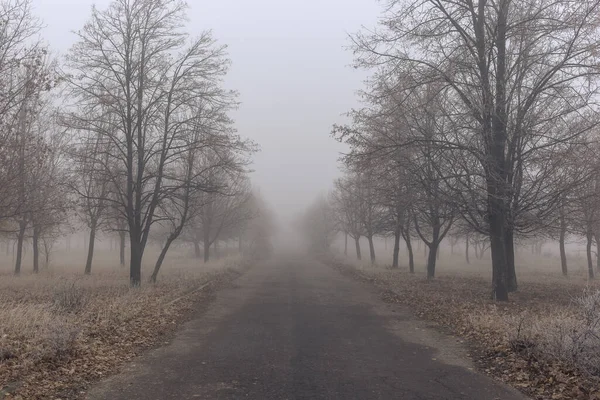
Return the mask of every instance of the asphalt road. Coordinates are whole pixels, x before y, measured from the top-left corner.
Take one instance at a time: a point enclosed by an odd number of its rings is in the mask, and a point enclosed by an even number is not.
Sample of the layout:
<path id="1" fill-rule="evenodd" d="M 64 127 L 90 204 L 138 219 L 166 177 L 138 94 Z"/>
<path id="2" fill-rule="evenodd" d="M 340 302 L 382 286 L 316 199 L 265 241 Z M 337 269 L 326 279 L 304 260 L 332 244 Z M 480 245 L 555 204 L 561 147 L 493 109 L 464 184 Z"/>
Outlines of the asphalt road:
<path id="1" fill-rule="evenodd" d="M 356 282 L 321 264 L 298 257 L 289 256 L 279 258 L 257 266 L 235 281 L 234 286 L 219 292 L 216 299 L 201 316 L 189 322 L 169 345 L 152 351 L 129 366 L 121 373 L 103 382 L 89 392 L 89 399 L 157 400 L 176 399 L 345 399 L 394 399 L 411 400 L 440 399 L 507 400 L 526 399 L 522 395 L 474 371 L 464 349 L 457 339 L 441 334 L 414 318 L 402 306 L 383 303 L 374 287 Z"/>

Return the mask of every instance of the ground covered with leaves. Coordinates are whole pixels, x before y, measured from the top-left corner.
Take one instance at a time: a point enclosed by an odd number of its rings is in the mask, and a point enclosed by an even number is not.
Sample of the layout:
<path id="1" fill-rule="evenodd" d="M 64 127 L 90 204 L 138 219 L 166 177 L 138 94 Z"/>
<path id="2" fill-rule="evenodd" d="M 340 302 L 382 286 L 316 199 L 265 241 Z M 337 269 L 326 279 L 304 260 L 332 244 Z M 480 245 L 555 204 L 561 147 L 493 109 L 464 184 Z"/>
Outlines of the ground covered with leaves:
<path id="1" fill-rule="evenodd" d="M 435 323 L 441 330 L 464 338 L 470 347 L 472 357 L 481 370 L 537 399 L 600 399 L 600 288 L 599 284 L 556 278 L 525 277 L 521 279 L 519 292 L 513 294 L 509 303 L 501 304 L 491 301 L 490 280 L 480 277 L 450 274 L 428 281 L 420 274 L 412 275 L 404 270 L 360 265 L 343 258 L 330 257 L 323 261 L 353 278 L 378 286 L 385 301 L 406 305 L 419 317 Z"/>
<path id="2" fill-rule="evenodd" d="M 212 298 L 214 291 L 230 282 L 247 268 L 247 262 L 237 258 L 230 258 L 223 261 L 186 268 L 167 269 L 156 285 L 146 284 L 139 288 L 128 288 L 127 271 L 104 270 L 87 277 L 67 271 L 46 271 L 38 275 L 15 277 L 5 273 L 0 279 L 0 399 L 80 399 L 90 384 L 118 371 L 119 367 L 146 349 L 165 343 L 180 324 L 188 319 Z"/>

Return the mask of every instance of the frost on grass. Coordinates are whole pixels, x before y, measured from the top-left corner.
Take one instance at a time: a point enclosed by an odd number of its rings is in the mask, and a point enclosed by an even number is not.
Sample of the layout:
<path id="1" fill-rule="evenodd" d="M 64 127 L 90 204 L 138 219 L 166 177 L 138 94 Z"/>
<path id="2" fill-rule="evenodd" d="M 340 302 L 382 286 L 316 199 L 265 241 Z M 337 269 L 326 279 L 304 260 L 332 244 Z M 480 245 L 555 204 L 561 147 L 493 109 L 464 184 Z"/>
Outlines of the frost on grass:
<path id="1" fill-rule="evenodd" d="M 25 398 L 36 398 L 64 393 L 113 373 L 116 367 L 133 357 L 142 349 L 152 345 L 174 329 L 206 294 L 194 290 L 210 281 L 208 289 L 235 276 L 244 267 L 242 261 L 235 257 L 198 266 L 196 261 L 181 257 L 172 261 L 157 284 L 145 284 L 137 288 L 129 288 L 127 271 L 111 268 L 100 268 L 91 276 L 84 276 L 69 268 L 58 268 L 35 275 L 16 277 L 7 273 L 0 280 L 0 381 L 0 395 L 6 387 L 13 388 L 13 395 Z"/>

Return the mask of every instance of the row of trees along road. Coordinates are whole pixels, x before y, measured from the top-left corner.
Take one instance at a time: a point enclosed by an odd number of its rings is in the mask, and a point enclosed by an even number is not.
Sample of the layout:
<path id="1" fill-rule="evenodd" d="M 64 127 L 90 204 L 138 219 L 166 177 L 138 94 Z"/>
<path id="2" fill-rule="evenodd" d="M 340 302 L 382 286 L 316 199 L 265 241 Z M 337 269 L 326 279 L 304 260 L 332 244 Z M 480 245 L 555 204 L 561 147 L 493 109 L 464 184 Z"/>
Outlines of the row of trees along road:
<path id="1" fill-rule="evenodd" d="M 427 277 L 434 278 L 438 245 L 447 235 L 487 239 L 491 248 L 493 297 L 500 302 L 508 300 L 509 292 L 517 290 L 514 243 L 536 235 L 560 239 L 563 273 L 568 274 L 564 244 L 567 235 L 582 235 L 587 238 L 589 273 L 593 278 L 591 248 L 600 231 L 598 165 L 598 79 L 600 72 L 600 0 L 541 0 L 533 2 L 473 0 L 389 0 L 378 27 L 355 34 L 352 38 L 356 67 L 367 69 L 372 73 L 360 95 L 363 106 L 349 113 L 352 123 L 333 128 L 333 136 L 349 145 L 349 151 L 343 156 L 344 176 L 336 182 L 330 200 L 335 212 L 338 229 L 356 240 L 357 257 L 361 258 L 358 239 L 365 235 L 371 244 L 373 235 L 393 235 L 395 239 L 393 266 L 398 266 L 399 240 L 404 239 L 409 250 L 409 269 L 414 270 L 410 238 L 418 238 L 428 246 Z M 372 244 L 370 258 L 376 261 Z"/>
<path id="2" fill-rule="evenodd" d="M 118 232 L 121 239 L 120 263 L 125 263 L 125 240 L 129 239 L 130 283 L 140 285 L 142 260 L 149 240 L 158 235 L 161 249 L 151 278 L 155 280 L 169 248 L 176 239 L 189 241 L 190 231 L 205 232 L 195 243 L 204 242 L 204 258 L 208 262 L 210 245 L 219 239 L 239 237 L 254 214 L 258 200 L 251 193 L 246 169 L 257 146 L 236 134 L 230 114 L 237 106 L 236 93 L 223 88 L 223 80 L 230 65 L 225 46 L 218 44 L 207 31 L 192 39 L 185 29 L 186 2 L 178 0 L 114 0 L 103 10 L 93 7 L 88 21 L 76 35 L 76 42 L 65 57 L 53 57 L 40 35 L 41 22 L 33 16 L 31 0 L 0 0 L 0 20 L 4 21 L 0 35 L 0 184 L 3 189 L 0 199 L 0 220 L 3 232 L 10 237 L 16 236 L 16 273 L 20 273 L 24 241 L 32 239 L 35 271 L 39 269 L 39 247 L 42 243 L 47 259 L 53 243 L 75 225 L 85 226 L 90 233 L 85 273 L 91 273 L 96 235 L 102 231 Z"/>

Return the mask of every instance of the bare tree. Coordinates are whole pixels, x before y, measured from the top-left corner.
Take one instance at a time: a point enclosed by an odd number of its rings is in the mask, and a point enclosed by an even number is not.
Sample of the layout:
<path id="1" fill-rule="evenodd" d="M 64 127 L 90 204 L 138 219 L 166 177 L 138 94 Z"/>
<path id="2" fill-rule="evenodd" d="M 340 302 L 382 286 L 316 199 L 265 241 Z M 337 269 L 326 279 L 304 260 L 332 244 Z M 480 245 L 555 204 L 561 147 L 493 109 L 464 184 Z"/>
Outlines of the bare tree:
<path id="1" fill-rule="evenodd" d="M 218 46 L 207 31 L 191 42 L 183 29 L 186 5 L 183 1 L 151 0 L 114 0 L 106 10 L 93 9 L 90 19 L 78 34 L 79 39 L 69 53 L 67 68 L 70 93 L 74 103 L 71 108 L 69 118 L 89 130 L 104 136 L 111 146 L 109 165 L 118 165 L 119 169 L 104 168 L 110 171 L 116 194 L 106 199 L 116 203 L 126 217 L 130 242 L 130 281 L 135 287 L 141 283 L 141 268 L 145 247 L 158 209 L 166 195 L 182 187 L 182 180 L 167 177 L 169 167 L 189 153 L 189 126 L 196 116 L 197 102 L 213 93 L 228 67 L 223 46 Z M 115 118 L 114 127 L 106 129 L 87 116 L 101 104 L 106 104 Z M 124 188 L 116 183 L 125 180 Z"/>

